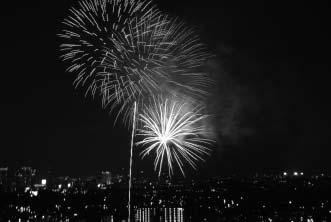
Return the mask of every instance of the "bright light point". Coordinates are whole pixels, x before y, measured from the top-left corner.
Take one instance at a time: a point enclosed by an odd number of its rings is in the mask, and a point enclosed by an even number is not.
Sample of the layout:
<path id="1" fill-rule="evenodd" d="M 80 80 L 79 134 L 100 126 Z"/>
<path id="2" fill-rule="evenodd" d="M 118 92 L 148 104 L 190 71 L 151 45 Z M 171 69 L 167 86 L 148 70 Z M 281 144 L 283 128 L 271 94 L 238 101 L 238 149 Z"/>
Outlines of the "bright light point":
<path id="1" fill-rule="evenodd" d="M 31 195 L 36 196 L 38 195 L 38 191 L 31 191 Z"/>
<path id="2" fill-rule="evenodd" d="M 47 183 L 47 180 L 46 179 L 42 179 L 41 182 L 41 183 L 44 187 Z"/>
<path id="3" fill-rule="evenodd" d="M 302 172 L 300 174 L 302 177 L 304 173 Z"/>
<path id="4" fill-rule="evenodd" d="M 287 176 L 287 172 L 283 172 L 283 175 L 286 176 Z"/>
<path id="5" fill-rule="evenodd" d="M 71 187 L 71 183 L 68 183 L 67 187 L 68 186 L 69 189 Z"/>
<path id="6" fill-rule="evenodd" d="M 298 176 L 298 172 L 295 171 L 293 174 L 294 176 Z"/>

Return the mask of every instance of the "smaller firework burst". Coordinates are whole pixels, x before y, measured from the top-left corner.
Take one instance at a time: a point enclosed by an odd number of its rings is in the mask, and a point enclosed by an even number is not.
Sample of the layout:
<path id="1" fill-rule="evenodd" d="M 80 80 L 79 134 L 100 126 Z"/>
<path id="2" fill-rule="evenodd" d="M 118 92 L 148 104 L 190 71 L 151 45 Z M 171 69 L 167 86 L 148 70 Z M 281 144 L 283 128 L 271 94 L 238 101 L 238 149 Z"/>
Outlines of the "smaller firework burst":
<path id="1" fill-rule="evenodd" d="M 154 100 L 150 105 L 146 105 L 145 108 L 139 116 L 138 120 L 140 121 L 137 131 L 137 135 L 143 138 L 143 139 L 135 144 L 144 146 L 144 148 L 141 154 L 143 158 L 153 152 L 155 152 L 154 167 L 155 171 L 158 170 L 158 175 L 160 176 L 163 164 L 168 165 L 168 171 L 170 176 L 173 174 L 174 164 L 177 164 L 183 175 L 185 176 L 183 168 L 185 162 L 195 169 L 197 168 L 197 161 L 204 161 L 204 157 L 210 153 L 208 146 L 212 144 L 214 141 L 206 137 L 208 133 L 205 126 L 207 115 L 200 114 L 204 107 L 193 105 L 187 102 L 179 101 L 175 99 L 163 99 L 159 98 Z"/>

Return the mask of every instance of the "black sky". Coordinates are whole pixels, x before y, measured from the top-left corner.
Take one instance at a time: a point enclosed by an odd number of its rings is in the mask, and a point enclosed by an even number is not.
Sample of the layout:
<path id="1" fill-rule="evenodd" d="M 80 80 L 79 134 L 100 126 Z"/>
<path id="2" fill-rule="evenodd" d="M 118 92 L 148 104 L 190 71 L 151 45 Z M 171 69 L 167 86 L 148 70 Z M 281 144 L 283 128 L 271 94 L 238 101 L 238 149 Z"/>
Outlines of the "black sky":
<path id="1" fill-rule="evenodd" d="M 218 143 L 211 157 L 201 167 L 198 173 L 205 173 L 221 175 L 231 173 L 243 174 L 255 172 L 268 172 L 286 169 L 301 169 L 312 172 L 322 171 L 331 172 L 331 149 L 329 139 L 330 112 L 329 105 L 329 61 L 329 39 L 328 6 L 326 1 L 314 4 L 266 4 L 250 1 L 243 5 L 239 2 L 227 1 L 158 0 L 157 2 L 163 11 L 182 18 L 199 31 L 202 39 L 218 57 L 208 64 L 208 69 L 217 80 L 217 88 L 211 99 L 211 110 L 215 115 L 215 129 L 217 133 Z M 99 101 L 90 97 L 84 98 L 83 90 L 74 90 L 72 84 L 74 75 L 65 72 L 65 66 L 59 59 L 58 45 L 60 41 L 56 36 L 61 27 L 61 21 L 73 1 L 17 1 L 1 6 L 1 144 L 0 165 L 11 165 L 30 164 L 38 168 L 51 169 L 57 174 L 76 175 L 89 175 L 103 169 L 117 170 L 128 166 L 128 156 L 129 134 L 121 124 L 113 125 L 113 118 L 106 110 L 102 110 Z M 152 167 L 152 161 L 136 161 L 136 169 L 146 169 Z"/>

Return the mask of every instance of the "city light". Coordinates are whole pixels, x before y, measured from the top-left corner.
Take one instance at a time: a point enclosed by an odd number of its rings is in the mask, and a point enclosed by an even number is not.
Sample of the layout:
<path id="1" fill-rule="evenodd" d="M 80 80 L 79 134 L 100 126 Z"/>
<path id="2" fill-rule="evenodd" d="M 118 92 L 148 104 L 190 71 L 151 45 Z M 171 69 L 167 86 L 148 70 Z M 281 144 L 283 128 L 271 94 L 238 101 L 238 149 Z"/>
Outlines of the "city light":
<path id="1" fill-rule="evenodd" d="M 41 185 L 46 186 L 47 182 L 47 180 L 46 179 L 42 179 L 41 181 Z"/>
<path id="2" fill-rule="evenodd" d="M 31 195 L 34 196 L 38 196 L 38 191 L 31 191 Z"/>
<path id="3" fill-rule="evenodd" d="M 132 209 L 133 221 L 138 222 L 166 221 L 170 222 L 189 221 L 197 218 L 197 221 L 215 221 L 215 218 L 223 218 L 223 221 L 248 221 L 247 218 L 251 218 L 255 221 L 299 221 L 306 222 L 319 221 L 315 215 L 321 214 L 322 221 L 329 221 L 325 219 L 331 216 L 331 205 L 328 200 L 317 198 L 313 200 L 301 195 L 304 191 L 314 194 L 319 193 L 322 197 L 327 196 L 321 187 L 331 187 L 331 181 L 327 175 L 323 178 L 318 174 L 312 176 L 306 175 L 302 177 L 301 171 L 283 171 L 274 175 L 262 174 L 258 176 L 243 178 L 230 177 L 226 178 L 211 178 L 207 180 L 193 180 L 188 182 L 173 180 L 169 183 L 169 178 L 162 178 L 155 180 L 150 180 L 147 175 L 141 174 L 134 178 L 135 184 L 133 188 L 134 198 Z M 0 197 L 1 210 L 0 215 L 9 212 L 15 212 L 15 220 L 19 218 L 23 221 L 47 220 L 52 217 L 56 221 L 67 221 L 83 219 L 86 211 L 94 210 L 102 215 L 102 221 L 122 221 L 127 213 L 126 204 L 120 204 L 126 191 L 121 188 L 127 184 L 126 174 L 116 174 L 111 177 L 110 171 L 102 171 L 93 176 L 83 178 L 57 177 L 42 179 L 40 183 L 32 186 L 25 186 L 26 183 L 14 183 L 9 191 L 17 197 L 7 204 Z M 5 181 L 9 181 L 29 179 L 31 174 L 23 174 L 15 178 L 8 177 Z M 36 203 L 44 207 L 38 208 L 34 207 Z M 111 186 L 105 184 L 112 179 Z M 282 176 L 285 172 L 287 173 L 286 179 Z M 283 207 L 286 202 L 288 210 Z M 279 214 L 280 210 L 284 211 L 284 214 Z M 74 201 L 79 196 L 79 201 Z M 265 190 L 271 191 L 266 194 Z M 248 213 L 254 211 L 254 214 Z M 242 186 L 245 190 L 243 193 Z"/>

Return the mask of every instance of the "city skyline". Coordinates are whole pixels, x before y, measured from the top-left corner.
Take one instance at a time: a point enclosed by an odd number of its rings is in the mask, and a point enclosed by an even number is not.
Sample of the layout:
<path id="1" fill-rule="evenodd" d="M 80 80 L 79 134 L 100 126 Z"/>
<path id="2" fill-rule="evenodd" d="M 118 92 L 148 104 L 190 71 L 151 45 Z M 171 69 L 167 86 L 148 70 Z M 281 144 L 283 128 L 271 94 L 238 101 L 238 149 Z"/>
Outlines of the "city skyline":
<path id="1" fill-rule="evenodd" d="M 279 172 L 278 175 L 265 175 L 241 178 L 237 177 L 215 178 L 173 182 L 170 178 L 152 182 L 149 177 L 140 177 L 136 178 L 133 189 L 133 210 L 134 214 L 132 220 L 138 222 L 162 222 L 172 220 L 177 222 L 186 221 L 227 221 L 232 220 L 262 222 L 269 221 L 286 221 L 290 220 L 308 222 L 319 221 L 326 222 L 331 218 L 330 191 L 331 177 L 324 175 L 307 176 L 301 172 Z M 81 179 L 66 177 L 55 178 L 50 180 L 42 179 L 33 184 L 21 184 L 22 179 L 31 177 L 27 174 L 17 175 L 17 179 L 9 178 L 10 184 L 2 183 L 2 173 L 0 179 L 0 219 L 23 221 L 27 220 L 58 221 L 103 221 L 112 222 L 125 219 L 127 214 L 126 205 L 127 184 L 128 180 L 116 175 L 112 176 L 111 183 L 107 184 L 110 178 L 101 174 L 96 177 Z M 34 171 L 24 166 L 23 170 Z"/>

